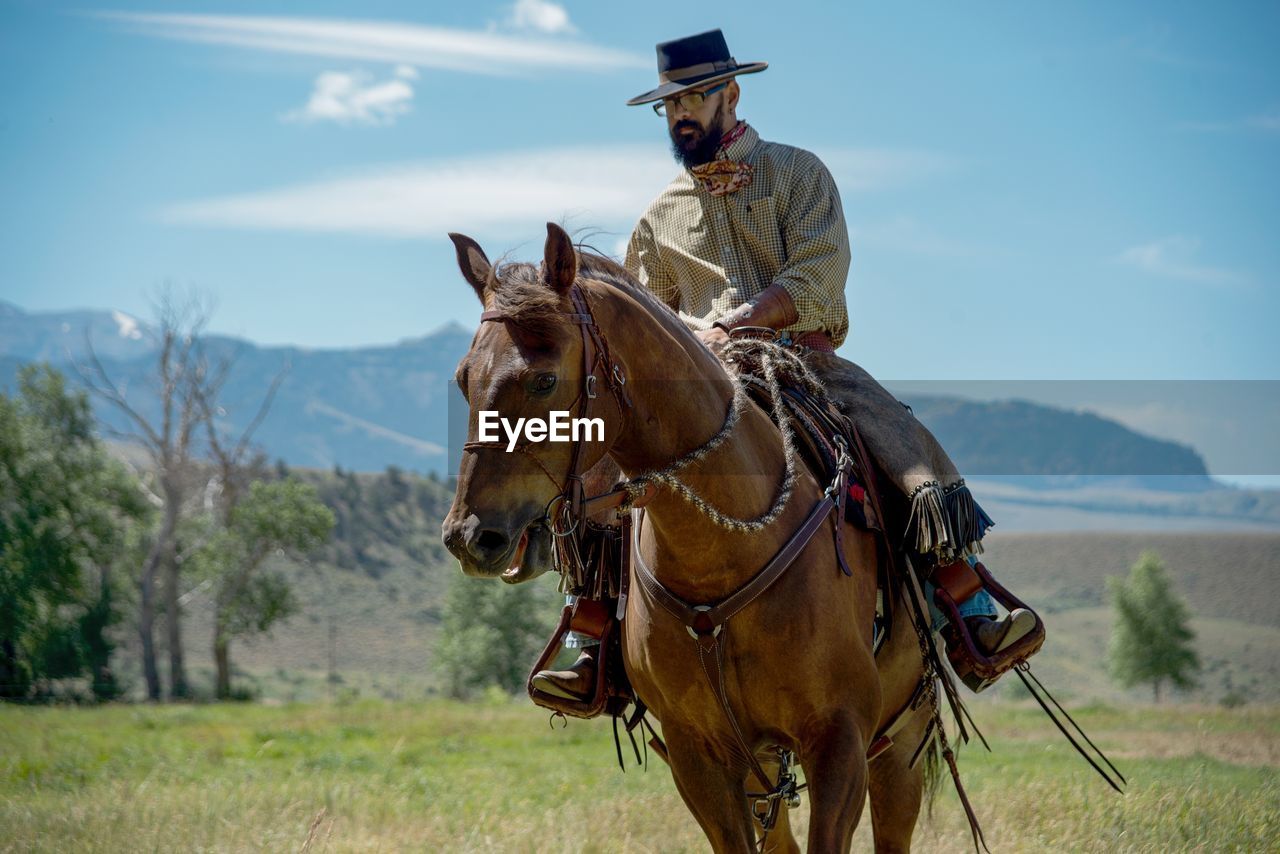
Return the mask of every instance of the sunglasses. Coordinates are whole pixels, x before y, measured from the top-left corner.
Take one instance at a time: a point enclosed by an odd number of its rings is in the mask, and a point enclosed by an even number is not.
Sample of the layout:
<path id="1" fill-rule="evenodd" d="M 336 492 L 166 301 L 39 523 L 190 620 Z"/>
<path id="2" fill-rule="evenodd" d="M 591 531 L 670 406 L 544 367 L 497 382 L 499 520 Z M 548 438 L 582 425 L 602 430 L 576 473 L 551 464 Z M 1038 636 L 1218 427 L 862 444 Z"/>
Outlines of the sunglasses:
<path id="1" fill-rule="evenodd" d="M 725 88 L 731 81 L 726 81 L 706 90 L 691 92 L 655 103 L 652 108 L 658 116 L 666 116 L 669 112 L 678 112 L 682 109 L 691 112 L 698 110 L 703 104 L 707 97 Z"/>

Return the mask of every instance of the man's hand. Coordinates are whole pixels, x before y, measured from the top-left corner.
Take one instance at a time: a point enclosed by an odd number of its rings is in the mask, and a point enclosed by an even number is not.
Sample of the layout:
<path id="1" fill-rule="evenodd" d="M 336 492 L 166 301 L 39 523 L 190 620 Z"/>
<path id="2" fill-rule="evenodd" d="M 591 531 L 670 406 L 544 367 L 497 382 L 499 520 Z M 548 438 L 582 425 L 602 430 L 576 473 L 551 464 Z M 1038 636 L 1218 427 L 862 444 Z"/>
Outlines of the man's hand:
<path id="1" fill-rule="evenodd" d="M 713 327 L 706 330 L 701 330 L 695 331 L 695 335 L 714 353 L 718 354 L 729 342 L 730 338 L 727 332 L 723 329 L 719 327 Z"/>
<path id="2" fill-rule="evenodd" d="M 790 294 L 780 285 L 776 283 L 769 286 L 753 299 L 730 312 L 718 320 L 715 325 L 726 330 L 735 330 L 743 326 L 761 327 L 777 330 L 782 330 L 798 321 L 798 313 Z"/>

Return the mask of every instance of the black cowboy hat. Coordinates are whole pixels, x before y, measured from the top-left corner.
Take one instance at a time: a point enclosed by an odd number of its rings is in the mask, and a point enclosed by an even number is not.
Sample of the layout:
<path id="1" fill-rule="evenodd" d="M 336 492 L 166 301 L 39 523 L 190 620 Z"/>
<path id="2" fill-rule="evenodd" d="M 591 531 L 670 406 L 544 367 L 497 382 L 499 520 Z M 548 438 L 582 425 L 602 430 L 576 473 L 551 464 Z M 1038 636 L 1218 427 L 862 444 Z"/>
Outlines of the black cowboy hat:
<path id="1" fill-rule="evenodd" d="M 741 74 L 755 73 L 767 69 L 767 63 L 761 62 L 739 64 L 730 54 L 721 30 L 715 29 L 699 34 L 658 44 L 656 48 L 660 86 L 627 101 L 627 105 L 640 105 L 672 97 L 688 89 L 731 78 Z"/>

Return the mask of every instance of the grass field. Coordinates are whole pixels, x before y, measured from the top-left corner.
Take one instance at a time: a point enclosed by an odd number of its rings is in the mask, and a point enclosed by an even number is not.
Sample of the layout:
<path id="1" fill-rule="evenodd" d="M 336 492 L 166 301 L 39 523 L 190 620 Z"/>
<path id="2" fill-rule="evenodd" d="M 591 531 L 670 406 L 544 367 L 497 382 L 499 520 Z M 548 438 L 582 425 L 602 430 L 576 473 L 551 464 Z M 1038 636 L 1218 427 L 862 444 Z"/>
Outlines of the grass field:
<path id="1" fill-rule="evenodd" d="M 76 708 L 0 707 L 0 851 L 702 851 L 707 845 L 680 801 L 665 767 L 655 759 L 648 771 L 617 771 L 607 723 L 595 720 L 552 731 L 544 714 L 527 703 L 494 696 L 487 704 L 359 702 L 345 705 L 230 705 Z M 993 851 L 1276 851 L 1280 841 L 1280 707 L 1086 707 L 1077 717 L 1131 780 L 1128 794 L 1119 797 L 1094 776 L 1037 711 L 1021 704 L 994 702 L 975 710 L 995 753 L 969 747 L 961 753 L 961 770 Z M 917 830 L 918 851 L 971 851 L 956 797 L 945 782 L 932 817 Z M 862 827 L 854 850 L 870 850 L 869 826 Z M 803 829 L 808 809 L 802 805 L 794 822 Z"/>

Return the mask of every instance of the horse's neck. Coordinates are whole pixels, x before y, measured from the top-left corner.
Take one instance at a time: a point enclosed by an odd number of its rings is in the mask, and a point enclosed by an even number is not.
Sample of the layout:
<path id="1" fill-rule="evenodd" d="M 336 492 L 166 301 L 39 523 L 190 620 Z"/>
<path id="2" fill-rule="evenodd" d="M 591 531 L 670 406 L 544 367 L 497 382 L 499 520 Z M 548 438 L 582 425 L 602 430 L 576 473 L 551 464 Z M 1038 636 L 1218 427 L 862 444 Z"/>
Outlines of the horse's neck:
<path id="1" fill-rule="evenodd" d="M 733 401 L 733 385 L 719 360 L 673 317 L 656 317 L 635 298 L 609 301 L 609 318 L 601 318 L 613 355 L 626 365 L 632 409 L 610 453 L 629 478 L 663 468 L 704 443 L 721 431 Z M 653 568 L 659 577 L 691 592 L 704 593 L 732 588 L 759 568 L 755 560 L 744 561 L 743 555 L 773 548 L 776 530 L 750 535 L 729 532 L 670 488 L 662 487 L 647 508 L 647 527 L 653 539 Z M 729 517 L 756 519 L 770 507 L 784 476 L 785 465 L 777 431 L 765 415 L 748 402 L 728 438 L 703 459 L 680 470 L 676 476 L 700 498 Z"/>

